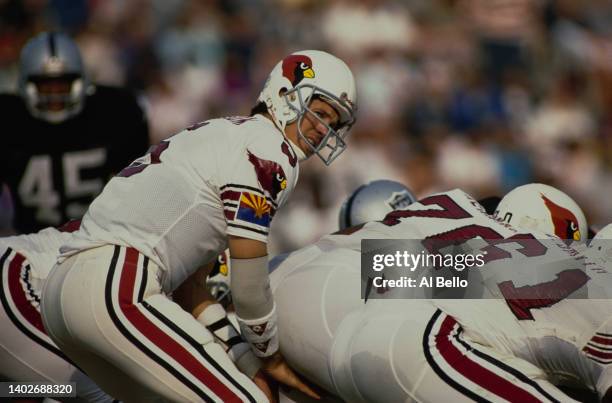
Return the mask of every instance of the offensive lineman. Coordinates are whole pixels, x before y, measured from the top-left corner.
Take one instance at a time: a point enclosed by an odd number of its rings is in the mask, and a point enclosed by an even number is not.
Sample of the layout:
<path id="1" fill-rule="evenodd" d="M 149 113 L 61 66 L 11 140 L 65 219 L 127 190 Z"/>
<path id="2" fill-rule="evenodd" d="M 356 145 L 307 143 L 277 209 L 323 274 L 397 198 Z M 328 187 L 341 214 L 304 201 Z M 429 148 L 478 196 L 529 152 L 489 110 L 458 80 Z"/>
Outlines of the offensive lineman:
<path id="1" fill-rule="evenodd" d="M 15 215 L 13 225 L 17 233 L 31 233 L 50 226 L 58 226 L 71 219 L 79 219 L 110 178 L 147 150 L 149 145 L 148 126 L 145 116 L 135 97 L 127 90 L 104 86 L 95 86 L 88 81 L 78 47 L 70 37 L 62 33 L 44 32 L 29 40 L 22 50 L 19 62 L 18 94 L 0 94 L 0 107 L 5 125 L 15 131 L 3 136 L 3 156 L 0 160 L 0 194 L 2 190 L 1 182 L 7 184 L 14 201 Z"/>
<path id="2" fill-rule="evenodd" d="M 52 271 L 43 294 L 43 320 L 51 338 L 103 388 L 122 400 L 130 401 L 162 398 L 178 401 L 263 401 L 266 397 L 237 370 L 196 320 L 206 306 L 205 302 L 195 307 L 191 316 L 169 300 L 166 296 L 201 266 L 213 259 L 229 245 L 232 261 L 232 293 L 242 333 L 270 375 L 311 395 L 317 396 L 295 376 L 278 352 L 276 309 L 268 284 L 266 242 L 271 218 L 288 197 L 297 180 L 298 162 L 315 153 L 328 165 L 347 147 L 343 137 L 354 122 L 356 95 L 353 75 L 342 61 L 322 51 L 301 51 L 286 57 L 272 71 L 252 116 L 209 120 L 196 125 L 164 141 L 112 179 L 99 197 L 91 205 L 72 241 L 63 247 L 61 263 Z"/>
<path id="3" fill-rule="evenodd" d="M 349 235 L 331 235 L 323 238 L 316 244 L 291 254 L 271 275 L 272 286 L 279 305 L 280 336 L 283 353 L 294 367 L 309 378 L 347 401 L 439 401 L 446 400 L 571 401 L 551 381 L 562 383 L 573 382 L 597 391 L 601 397 L 605 396 L 612 376 L 608 375 L 607 364 L 594 361 L 603 351 L 599 334 L 610 334 L 606 323 L 610 310 L 609 302 L 594 303 L 575 299 L 556 301 L 548 306 L 530 307 L 534 320 L 518 320 L 503 299 L 479 301 L 435 300 L 368 300 L 365 304 L 358 296 L 360 288 L 360 240 L 367 238 L 423 238 L 441 233 L 470 238 L 482 231 L 490 236 L 492 230 L 507 238 L 526 232 L 500 223 L 484 213 L 478 203 L 462 192 L 457 190 L 428 197 L 402 211 L 389 214 L 383 222 L 369 223 Z M 609 260 L 606 266 L 592 267 L 588 274 L 599 284 L 611 284 Z M 578 217 L 581 213 L 556 195 L 544 192 L 551 202 Z M 291 306 L 314 306 L 296 319 Z M 543 217 L 554 223 L 556 209 Z M 553 253 L 567 253 L 561 247 Z M 464 232 L 467 225 L 472 232 Z"/>

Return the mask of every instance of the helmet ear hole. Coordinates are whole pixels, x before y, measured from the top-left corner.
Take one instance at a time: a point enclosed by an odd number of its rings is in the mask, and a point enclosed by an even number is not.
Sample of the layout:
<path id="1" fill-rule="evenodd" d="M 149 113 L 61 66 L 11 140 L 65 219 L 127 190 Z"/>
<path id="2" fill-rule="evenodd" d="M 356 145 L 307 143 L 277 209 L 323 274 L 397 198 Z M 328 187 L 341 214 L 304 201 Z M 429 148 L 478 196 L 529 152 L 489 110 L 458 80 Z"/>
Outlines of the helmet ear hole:
<path id="1" fill-rule="evenodd" d="M 286 87 L 282 87 L 279 91 L 278 95 L 282 97 L 284 94 L 288 92 L 288 89 Z"/>

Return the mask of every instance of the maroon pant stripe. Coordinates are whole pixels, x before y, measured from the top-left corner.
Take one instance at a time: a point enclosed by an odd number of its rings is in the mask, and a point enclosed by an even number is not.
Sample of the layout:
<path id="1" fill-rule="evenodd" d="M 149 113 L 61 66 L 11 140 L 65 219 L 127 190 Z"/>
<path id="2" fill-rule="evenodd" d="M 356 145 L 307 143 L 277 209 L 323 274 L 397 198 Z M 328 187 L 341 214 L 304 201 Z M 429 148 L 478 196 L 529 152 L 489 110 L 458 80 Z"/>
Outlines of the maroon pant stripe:
<path id="1" fill-rule="evenodd" d="M 41 315 L 27 299 L 23 288 L 20 281 L 21 267 L 26 258 L 17 252 L 16 254 L 9 264 L 8 275 L 8 282 L 10 295 L 21 316 L 26 319 L 28 323 L 32 325 L 45 335 L 46 333 L 43 324 Z"/>
<path id="2" fill-rule="evenodd" d="M 453 328 L 457 323 L 454 318 L 447 316 L 442 323 L 440 330 L 436 336 L 436 347 L 444 359 L 453 369 L 472 382 L 493 393 L 509 401 L 532 402 L 540 402 L 541 400 L 530 393 L 472 360 L 453 344 L 452 337 Z"/>
<path id="3" fill-rule="evenodd" d="M 152 322 L 139 310 L 134 301 L 134 290 L 139 252 L 132 248 L 126 248 L 126 255 L 121 274 L 119 288 L 119 303 L 122 313 L 135 328 L 150 341 L 180 364 L 184 369 L 208 387 L 211 391 L 225 402 L 239 402 L 243 400 L 238 396 L 205 367 L 191 353 Z"/>

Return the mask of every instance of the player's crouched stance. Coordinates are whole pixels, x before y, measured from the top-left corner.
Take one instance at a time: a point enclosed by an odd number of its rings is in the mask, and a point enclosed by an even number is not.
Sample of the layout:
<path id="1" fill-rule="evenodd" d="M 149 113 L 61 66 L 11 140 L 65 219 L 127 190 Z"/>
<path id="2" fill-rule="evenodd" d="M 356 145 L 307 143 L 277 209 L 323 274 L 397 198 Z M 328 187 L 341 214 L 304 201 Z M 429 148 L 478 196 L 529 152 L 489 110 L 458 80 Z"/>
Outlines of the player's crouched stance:
<path id="1" fill-rule="evenodd" d="M 104 390 L 115 391 L 122 401 L 156 401 L 161 396 L 172 401 L 265 401 L 265 397 L 246 376 L 235 367 L 221 346 L 213 342 L 213 336 L 187 312 L 165 296 L 159 279 L 165 276 L 159 267 L 132 247 L 104 246 L 77 254 L 55 268 L 46 285 L 44 300 L 44 321 L 50 335 L 66 355 L 73 357 Z M 49 295 L 48 290 L 59 290 Z"/>
<path id="2" fill-rule="evenodd" d="M 573 401 L 550 382 L 546 373 L 535 365 L 509 352 L 503 352 L 471 337 L 469 329 L 453 317 L 426 300 L 414 300 L 409 303 L 399 300 L 373 300 L 361 311 L 355 311 L 346 318 L 337 329 L 330 352 L 333 381 L 338 393 L 347 401 L 358 402 L 383 402 L 398 401 L 421 402 L 472 402 L 476 401 L 499 402 L 566 402 Z M 469 311 L 474 307 L 467 302 L 465 310 Z M 490 301 L 475 301 L 484 306 Z M 467 301 L 454 301 L 460 305 Z M 376 381 L 371 380 L 376 373 Z"/>
<path id="3" fill-rule="evenodd" d="M 0 273 L 1 277 L 0 302 L 0 379 L 23 382 L 37 382 L 46 381 L 57 385 L 75 381 L 77 401 L 98 402 L 110 402 L 114 400 L 105 393 L 90 379 L 73 364 L 49 337 L 44 328 L 39 310 L 42 288 L 49 271 L 56 260 L 59 247 L 70 239 L 73 225 L 66 225 L 63 231 L 51 228 L 32 234 L 0 238 Z"/>
<path id="4" fill-rule="evenodd" d="M 165 140 L 110 181 L 100 196 L 91 205 L 73 241 L 62 248 L 62 258 L 48 279 L 43 295 L 42 307 L 45 326 L 54 342 L 105 390 L 123 401 L 267 401 L 266 397 L 247 376 L 240 372 L 202 324 L 208 325 L 204 310 L 187 312 L 167 296 L 228 246 L 232 257 L 232 293 L 242 333 L 256 355 L 262 358 L 264 371 L 277 380 L 316 396 L 292 371 L 278 352 L 276 309 L 268 281 L 266 242 L 271 220 L 276 210 L 285 203 L 297 180 L 299 161 L 315 153 L 328 165 L 345 149 L 344 135 L 354 121 L 355 83 L 349 68 L 340 60 L 324 52 L 303 50 L 287 57 L 273 69 L 252 116 L 208 120 Z"/>
<path id="5" fill-rule="evenodd" d="M 610 265 L 591 265 L 591 260 L 559 241 L 529 256 L 514 248 L 509 260 L 501 254 L 480 272 L 490 293 L 483 300 L 413 299 L 407 290 L 372 290 L 366 303 L 353 291 L 361 288 L 361 240 L 366 239 L 452 239 L 458 243 L 480 236 L 483 240 L 494 234 L 496 240 L 521 239 L 557 239 L 582 241 L 587 222 L 575 203 L 557 192 L 537 187 L 535 194 L 529 194 L 533 208 L 528 211 L 505 198 L 499 205 L 521 221 L 541 223 L 546 231 L 556 231 L 548 236 L 538 228 L 527 229 L 505 224 L 487 214 L 475 199 L 459 190 L 435 194 L 388 214 L 384 220 L 372 222 L 324 237 L 313 247 L 306 247 L 287 256 L 271 272 L 271 285 L 279 306 L 280 340 L 285 357 L 300 373 L 348 402 L 461 402 L 476 401 L 499 402 L 574 402 L 556 386 L 570 384 L 590 389 L 604 396 L 611 382 L 606 370 L 612 360 L 609 350 L 611 327 L 608 323 L 610 302 L 565 298 L 532 300 L 533 304 L 508 303 L 496 290 L 496 285 L 506 281 L 524 284 L 525 278 L 518 267 L 536 271 L 545 279 L 558 279 L 557 274 L 580 267 L 589 267 L 589 282 L 553 283 L 556 288 L 580 294 L 594 284 L 608 289 Z M 521 317 L 512 307 L 526 307 L 532 318 Z M 296 318 L 295 308 L 306 305 L 313 307 Z M 548 285 L 530 277 L 528 286 Z M 385 294 L 401 298 L 375 299 L 375 294 Z M 583 242 L 575 242 L 576 247 L 584 248 Z M 595 359 L 605 364 L 598 368 Z M 521 215 L 531 218 L 522 221 Z"/>

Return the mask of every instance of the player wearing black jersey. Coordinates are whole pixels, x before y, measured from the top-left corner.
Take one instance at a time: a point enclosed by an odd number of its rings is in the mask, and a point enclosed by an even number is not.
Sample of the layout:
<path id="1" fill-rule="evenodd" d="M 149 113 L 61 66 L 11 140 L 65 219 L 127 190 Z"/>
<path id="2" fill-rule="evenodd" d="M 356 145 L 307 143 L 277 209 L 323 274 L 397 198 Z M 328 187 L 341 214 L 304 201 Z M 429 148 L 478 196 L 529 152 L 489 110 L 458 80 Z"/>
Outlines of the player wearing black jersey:
<path id="1" fill-rule="evenodd" d="M 2 134 L 3 153 L 0 162 L 0 181 L 8 185 L 13 196 L 15 208 L 14 227 L 18 233 L 30 233 L 49 226 L 55 226 L 70 219 L 81 217 L 94 197 L 98 195 L 109 178 L 145 152 L 148 146 L 148 126 L 145 115 L 133 94 L 124 89 L 93 85 L 87 81 L 78 47 L 67 35 L 58 33 L 42 33 L 29 41 L 22 50 L 19 69 L 19 94 L 0 94 L 0 107 L 5 127 L 11 127 Z"/>

